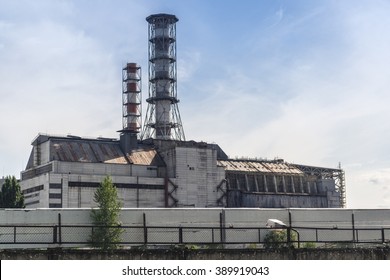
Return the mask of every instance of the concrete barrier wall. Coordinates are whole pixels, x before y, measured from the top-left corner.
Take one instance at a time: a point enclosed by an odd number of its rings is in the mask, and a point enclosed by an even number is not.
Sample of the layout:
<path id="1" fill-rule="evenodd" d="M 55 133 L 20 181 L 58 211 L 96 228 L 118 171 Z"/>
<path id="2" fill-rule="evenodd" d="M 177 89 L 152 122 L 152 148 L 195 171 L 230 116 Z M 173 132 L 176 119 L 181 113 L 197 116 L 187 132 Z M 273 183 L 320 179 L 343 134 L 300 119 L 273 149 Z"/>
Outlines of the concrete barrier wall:
<path id="1" fill-rule="evenodd" d="M 233 250 L 225 249 L 199 250 L 176 248 L 170 249 L 147 249 L 117 250 L 110 252 L 103 252 L 99 250 L 52 249 L 44 250 L 36 250 L 32 249 L 26 250 L 0 250 L 0 259 L 3 260 L 390 260 L 390 248 L 352 249 L 308 249 L 264 250 L 238 249 Z"/>
<path id="2" fill-rule="evenodd" d="M 221 242 L 247 244 L 243 247 L 248 247 L 248 244 L 256 244 L 263 241 L 270 229 L 258 229 L 265 227 L 268 219 L 278 219 L 291 226 L 299 232 L 299 242 L 311 242 L 315 241 L 326 242 L 350 241 L 355 240 L 370 242 L 381 242 L 390 240 L 390 210 L 315 209 L 269 209 L 241 208 L 237 209 L 227 208 L 183 208 L 159 209 L 145 208 L 143 209 L 122 209 L 120 217 L 123 226 L 138 227 L 142 228 L 126 228 L 123 234 L 123 242 L 127 244 L 142 244 L 146 242 L 155 244 L 200 243 L 217 243 Z M 86 226 L 93 225 L 90 217 L 91 209 L 78 209 L 6 209 L 0 210 L 0 244 L 0 248 L 47 247 L 85 247 L 90 235 L 91 228 L 85 228 L 81 229 L 73 226 Z M 33 225 L 50 226 L 53 228 L 23 228 L 22 225 Z M 186 227 L 212 227 L 215 229 L 186 229 Z M 299 227 L 326 228 L 317 230 L 300 228 Z M 146 238 L 143 227 L 145 224 L 148 228 Z M 19 226 L 15 235 L 13 226 Z M 152 228 L 155 227 L 177 227 L 172 229 L 166 228 Z M 356 230 L 360 228 L 370 228 L 370 230 Z M 379 229 L 383 227 L 388 227 L 383 232 Z M 178 227 L 183 227 L 181 235 Z M 60 245 L 56 239 L 62 238 Z M 31 242 L 31 244 L 19 244 L 24 242 Z M 55 229 L 60 223 L 62 228 Z M 243 230 L 239 228 L 256 228 Z M 41 241 L 44 244 L 33 244 Z M 18 240 L 14 243 L 14 237 Z M 57 233 L 61 229 L 61 234 Z M 220 227 L 224 228 L 221 232 Z"/>
<path id="3" fill-rule="evenodd" d="M 351 227 L 354 222 L 355 227 L 390 227 L 390 209 L 305 209 L 299 208 L 281 209 L 239 208 L 166 208 L 162 209 L 146 208 L 141 209 L 131 208 L 127 209 L 122 209 L 120 217 L 122 224 L 131 226 L 138 225 L 143 225 L 144 214 L 148 226 L 220 226 L 220 215 L 223 214 L 225 226 L 240 227 L 264 227 L 268 219 L 279 219 L 288 225 L 290 216 L 292 227 L 336 227 L 334 228 Z M 91 209 L 87 208 L 83 209 L 77 208 L 71 209 L 4 209 L 0 210 L 0 225 L 29 225 L 33 224 L 44 225 L 53 225 L 58 223 L 58 214 L 61 214 L 61 221 L 63 225 L 91 225 L 92 223 L 90 216 Z"/>

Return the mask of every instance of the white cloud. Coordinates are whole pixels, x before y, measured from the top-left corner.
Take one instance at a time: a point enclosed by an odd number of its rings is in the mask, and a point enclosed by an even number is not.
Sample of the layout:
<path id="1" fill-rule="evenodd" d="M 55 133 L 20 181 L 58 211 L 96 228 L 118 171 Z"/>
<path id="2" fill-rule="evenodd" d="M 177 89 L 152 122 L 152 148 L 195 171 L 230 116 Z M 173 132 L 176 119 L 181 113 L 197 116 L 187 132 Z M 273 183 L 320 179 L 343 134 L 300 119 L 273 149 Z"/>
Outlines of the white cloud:
<path id="1" fill-rule="evenodd" d="M 181 53 L 178 57 L 177 68 L 177 78 L 180 83 L 184 83 L 189 81 L 193 76 L 195 71 L 202 70 L 204 69 L 198 69 L 200 68 L 201 56 L 200 52 L 196 51 L 186 51 Z"/>
<path id="2" fill-rule="evenodd" d="M 347 190 L 347 199 L 348 207 L 353 208 L 388 208 L 390 203 L 390 168 L 377 168 L 379 167 L 370 168 L 364 167 L 366 168 L 351 169 L 349 173 L 350 175 L 346 185 L 351 186 Z"/>
<path id="3" fill-rule="evenodd" d="M 277 18 L 279 23 L 283 18 L 284 14 L 284 10 L 283 8 L 279 8 L 275 13 L 275 14 Z"/>
<path id="4" fill-rule="evenodd" d="M 81 32 L 50 21 L 43 21 L 34 25 L 3 24 L 0 30 L 0 41 L 4 46 L 0 56 L 0 75 L 3 79 L 0 90 L 0 112 L 2 121 L 0 125 L 2 147 L 0 152 L 4 158 L 11 158 L 11 161 L 2 163 L 5 172 L 13 173 L 15 169 L 22 170 L 21 162 L 27 163 L 30 148 L 28 144 L 38 132 L 44 132 L 64 134 L 68 132 L 79 133 L 102 134 L 112 130 L 102 127 L 102 123 L 115 120 L 111 113 L 114 109 L 112 105 L 115 97 L 111 92 L 117 92 L 120 97 L 120 82 L 116 86 L 112 82 L 116 75 L 111 58 L 94 40 Z M 119 113 L 117 117 L 118 128 L 120 128 L 120 118 Z M 120 112 L 120 102 L 116 111 Z"/>

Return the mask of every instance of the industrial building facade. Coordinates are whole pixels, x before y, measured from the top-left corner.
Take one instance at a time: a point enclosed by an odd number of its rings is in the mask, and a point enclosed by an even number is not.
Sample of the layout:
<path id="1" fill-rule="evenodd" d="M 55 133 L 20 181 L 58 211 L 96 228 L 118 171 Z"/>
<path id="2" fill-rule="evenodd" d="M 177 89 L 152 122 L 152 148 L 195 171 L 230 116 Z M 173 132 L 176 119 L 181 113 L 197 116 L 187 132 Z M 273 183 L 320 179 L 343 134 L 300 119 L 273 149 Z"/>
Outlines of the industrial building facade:
<path id="1" fill-rule="evenodd" d="M 177 88 L 176 43 L 176 15 L 156 14 L 146 18 L 149 25 L 148 53 L 149 57 L 149 96 L 146 100 L 148 104 L 142 131 L 141 118 L 141 67 L 135 63 L 127 63 L 122 70 L 122 127 L 119 139 L 103 138 L 92 139 L 73 136 L 38 135 L 32 142 L 32 149 L 26 170 L 21 173 L 21 187 L 25 197 L 25 206 L 33 208 L 78 208 L 95 206 L 93 199 L 95 191 L 105 176 L 111 176 L 125 208 L 168 207 L 251 207 L 274 208 L 283 207 L 332 208 L 345 206 L 345 186 L 343 170 L 290 164 L 280 160 L 231 160 L 218 145 L 192 141 L 186 141 L 178 107 Z"/>
<path id="2" fill-rule="evenodd" d="M 127 154 L 122 151 L 120 140 L 99 138 L 90 139 L 73 136 L 39 135 L 32 143 L 32 150 L 26 170 L 21 173 L 21 185 L 27 208 L 78 208 L 94 206 L 93 194 L 105 176 L 110 175 L 118 189 L 118 195 L 123 203 L 123 207 L 134 208 L 163 207 L 258 207 L 266 208 L 293 207 L 316 208 L 335 208 L 345 206 L 344 171 L 339 169 L 320 168 L 286 163 L 282 160 L 243 160 L 229 159 L 218 145 L 201 142 L 150 139 L 139 142 L 138 147 Z"/>

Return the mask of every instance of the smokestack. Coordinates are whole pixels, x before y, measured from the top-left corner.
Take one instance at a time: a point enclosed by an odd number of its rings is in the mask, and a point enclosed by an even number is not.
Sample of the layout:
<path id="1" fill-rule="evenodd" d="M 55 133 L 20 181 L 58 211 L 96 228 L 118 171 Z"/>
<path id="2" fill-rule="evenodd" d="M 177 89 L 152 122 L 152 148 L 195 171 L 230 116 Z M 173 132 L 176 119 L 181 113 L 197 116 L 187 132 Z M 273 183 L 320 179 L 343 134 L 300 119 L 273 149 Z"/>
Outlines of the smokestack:
<path id="1" fill-rule="evenodd" d="M 121 131 L 120 140 L 121 147 L 124 153 L 130 153 L 132 149 L 136 148 L 137 144 L 137 136 L 141 127 L 141 67 L 134 63 L 127 63 L 125 67 L 122 70 L 122 125 L 123 127 Z"/>
<path id="2" fill-rule="evenodd" d="M 182 126 L 178 105 L 179 101 L 177 98 L 177 77 L 176 54 L 176 23 L 178 20 L 176 16 L 167 14 L 156 14 L 145 18 L 149 24 L 149 98 L 146 100 L 148 104 L 144 128 L 140 139 L 153 138 L 160 139 L 185 140 L 184 132 Z"/>

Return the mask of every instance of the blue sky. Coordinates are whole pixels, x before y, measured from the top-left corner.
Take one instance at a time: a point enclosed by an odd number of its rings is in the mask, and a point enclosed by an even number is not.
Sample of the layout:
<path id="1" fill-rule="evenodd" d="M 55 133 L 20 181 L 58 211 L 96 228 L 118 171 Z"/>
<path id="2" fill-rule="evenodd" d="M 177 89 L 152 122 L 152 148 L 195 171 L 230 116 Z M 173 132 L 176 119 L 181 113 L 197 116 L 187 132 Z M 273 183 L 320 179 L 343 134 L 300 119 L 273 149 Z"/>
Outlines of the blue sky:
<path id="1" fill-rule="evenodd" d="M 83 0 L 0 0 L 0 169 L 1 175 L 17 175 L 26 165 L 31 148 L 30 143 L 38 133 L 66 135 L 117 137 L 117 132 L 121 127 L 121 67 L 127 62 L 138 62 L 143 68 L 143 98 L 147 98 L 147 16 L 156 13 L 173 13 L 180 19 L 177 25 L 178 87 L 179 106 L 187 140 L 205 141 L 218 143 L 230 157 L 284 158 L 287 162 L 336 168 L 340 162 L 346 173 L 348 208 L 390 208 L 390 93 L 390 32 L 390 2 L 377 0 L 313 1 L 242 0 L 238 1 L 214 0 L 166 1 L 104 0 L 91 1 Z"/>

